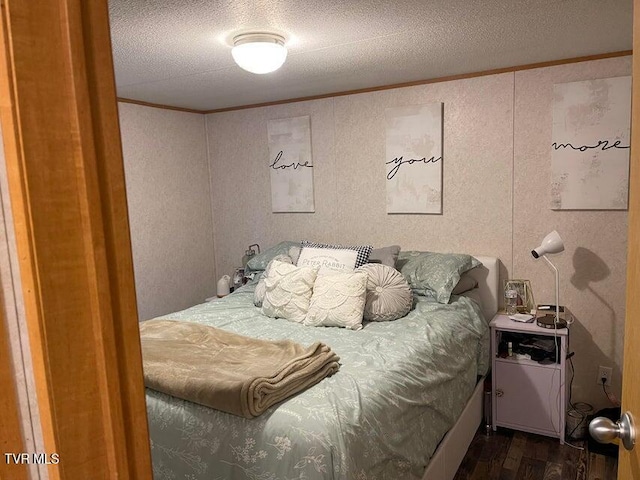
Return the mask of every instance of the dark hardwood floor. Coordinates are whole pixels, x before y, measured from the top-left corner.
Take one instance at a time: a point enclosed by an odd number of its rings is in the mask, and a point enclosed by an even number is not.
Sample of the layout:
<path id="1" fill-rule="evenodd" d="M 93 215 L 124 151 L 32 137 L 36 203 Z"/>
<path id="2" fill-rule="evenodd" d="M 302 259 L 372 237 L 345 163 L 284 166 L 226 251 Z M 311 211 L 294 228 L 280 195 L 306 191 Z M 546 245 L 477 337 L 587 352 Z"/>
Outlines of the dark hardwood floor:
<path id="1" fill-rule="evenodd" d="M 558 439 L 501 428 L 486 436 L 483 426 L 476 434 L 454 480 L 616 480 L 617 470 L 617 459 L 588 451 L 586 441 L 576 441 L 572 443 L 585 449 L 579 450 L 566 445 L 560 445 Z"/>

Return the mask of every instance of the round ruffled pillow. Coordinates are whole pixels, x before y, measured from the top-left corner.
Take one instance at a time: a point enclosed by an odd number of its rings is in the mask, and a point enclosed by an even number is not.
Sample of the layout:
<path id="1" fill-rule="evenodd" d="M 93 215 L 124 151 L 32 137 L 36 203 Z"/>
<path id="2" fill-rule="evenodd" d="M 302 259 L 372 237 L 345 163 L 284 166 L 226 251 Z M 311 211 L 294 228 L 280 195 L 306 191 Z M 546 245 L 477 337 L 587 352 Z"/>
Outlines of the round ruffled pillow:
<path id="1" fill-rule="evenodd" d="M 389 321 L 403 317 L 412 309 L 413 297 L 412 290 L 403 275 L 395 268 L 382 264 L 366 264 L 355 270 L 365 272 L 368 276 L 364 319 L 370 321 Z"/>

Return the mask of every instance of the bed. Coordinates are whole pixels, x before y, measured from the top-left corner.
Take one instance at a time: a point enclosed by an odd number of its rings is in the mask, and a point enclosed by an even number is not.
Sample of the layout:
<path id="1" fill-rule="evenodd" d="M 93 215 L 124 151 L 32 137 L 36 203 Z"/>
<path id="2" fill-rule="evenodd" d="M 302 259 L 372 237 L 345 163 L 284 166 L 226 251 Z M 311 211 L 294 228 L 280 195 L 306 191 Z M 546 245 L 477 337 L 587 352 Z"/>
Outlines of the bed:
<path id="1" fill-rule="evenodd" d="M 253 285 L 247 285 L 228 297 L 168 315 L 161 318 L 196 322 L 252 337 L 273 340 L 289 338 L 305 346 L 321 340 L 342 358 L 339 372 L 308 389 L 268 409 L 264 414 L 252 419 L 242 418 L 147 389 L 147 407 L 155 479 L 249 479 L 253 480 L 378 479 L 420 479 L 439 480 L 452 479 L 481 420 L 483 378 L 489 367 L 489 321 L 497 309 L 498 259 L 491 257 L 475 256 L 483 265 L 469 272 L 479 281 L 478 287 L 464 295 L 454 296 L 449 304 L 441 304 L 417 295 L 414 309 L 405 317 L 392 322 L 370 322 L 360 331 L 331 327 L 309 327 L 284 320 L 265 317 L 253 304 Z"/>

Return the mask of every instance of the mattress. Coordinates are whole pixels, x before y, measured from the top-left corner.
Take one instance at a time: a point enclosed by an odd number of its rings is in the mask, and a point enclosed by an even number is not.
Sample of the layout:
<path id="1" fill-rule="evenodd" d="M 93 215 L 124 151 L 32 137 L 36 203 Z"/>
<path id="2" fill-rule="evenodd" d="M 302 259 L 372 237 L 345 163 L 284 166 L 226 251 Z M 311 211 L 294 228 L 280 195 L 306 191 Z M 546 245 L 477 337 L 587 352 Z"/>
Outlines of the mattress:
<path id="1" fill-rule="evenodd" d="M 306 346 L 316 341 L 325 342 L 341 357 L 341 368 L 337 373 L 252 419 L 242 418 L 147 389 L 147 405 L 154 476 L 156 480 L 184 478 L 189 480 L 236 479 L 266 480 L 365 479 L 419 479 L 439 442 L 455 422 L 473 391 L 478 376 L 486 373 L 489 361 L 489 341 L 488 326 L 476 302 L 464 296 L 454 296 L 448 305 L 438 304 L 424 297 L 416 297 L 414 309 L 404 318 L 391 322 L 371 322 L 358 332 L 335 327 L 309 327 L 284 320 L 265 317 L 253 304 L 253 286 L 247 286 L 221 300 L 200 305 L 162 317 L 200 323 L 263 339 L 292 339 Z"/>

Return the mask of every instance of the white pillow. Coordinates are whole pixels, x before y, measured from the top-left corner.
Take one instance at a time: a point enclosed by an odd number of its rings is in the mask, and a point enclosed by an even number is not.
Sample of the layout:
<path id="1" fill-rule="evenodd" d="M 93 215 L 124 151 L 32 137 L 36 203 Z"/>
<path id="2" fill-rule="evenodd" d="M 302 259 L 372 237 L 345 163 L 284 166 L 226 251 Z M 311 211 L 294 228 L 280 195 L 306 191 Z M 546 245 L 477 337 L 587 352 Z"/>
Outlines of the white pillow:
<path id="1" fill-rule="evenodd" d="M 396 269 L 387 265 L 370 263 L 360 267 L 355 271 L 365 273 L 368 277 L 366 297 L 366 302 L 363 315 L 365 320 L 372 321 L 390 321 L 406 316 L 412 307 L 413 299 L 412 290 L 403 275 Z"/>
<path id="2" fill-rule="evenodd" d="M 303 247 L 298 258 L 297 265 L 300 266 L 315 267 L 319 268 L 318 274 L 322 275 L 340 272 L 353 272 L 357 260 L 358 252 L 354 250 L 344 249 L 317 248 L 313 247 Z"/>
<path id="3" fill-rule="evenodd" d="M 254 290 L 254 305 L 261 308 L 266 291 L 265 279 L 268 275 L 271 267 L 274 261 L 279 261 L 290 264 L 296 264 L 290 256 L 283 254 L 281 254 L 274 257 L 267 265 L 264 272 L 261 273 L 259 280 Z"/>
<path id="4" fill-rule="evenodd" d="M 308 310 L 318 269 L 310 267 L 299 267 L 279 261 L 274 261 L 265 280 L 266 290 L 262 306 L 262 313 L 270 317 L 286 319 L 301 323 L 305 320 Z"/>
<path id="5" fill-rule="evenodd" d="M 366 297 L 367 274 L 360 272 L 355 273 L 343 273 L 323 275 L 317 277 L 314 287 L 309 310 L 304 321 L 305 326 L 335 326 L 344 327 L 354 330 L 362 329 L 362 320 Z"/>

